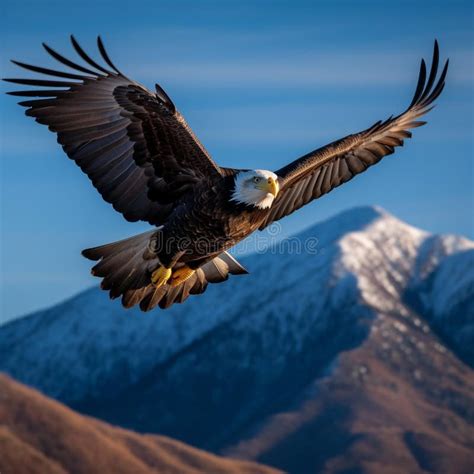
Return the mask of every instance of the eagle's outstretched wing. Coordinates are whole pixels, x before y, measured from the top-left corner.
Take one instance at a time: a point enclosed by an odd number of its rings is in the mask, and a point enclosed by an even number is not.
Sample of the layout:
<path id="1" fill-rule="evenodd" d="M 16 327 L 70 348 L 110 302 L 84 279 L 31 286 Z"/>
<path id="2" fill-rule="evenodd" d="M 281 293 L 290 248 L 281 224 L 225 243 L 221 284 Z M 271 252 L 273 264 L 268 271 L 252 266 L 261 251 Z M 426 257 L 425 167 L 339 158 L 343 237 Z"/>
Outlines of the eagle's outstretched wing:
<path id="1" fill-rule="evenodd" d="M 435 85 L 438 68 L 439 58 L 438 43 L 435 41 L 432 65 L 429 76 L 426 82 L 426 65 L 422 59 L 417 87 L 411 105 L 401 114 L 382 122 L 378 122 L 364 131 L 346 137 L 314 151 L 300 158 L 277 171 L 280 185 L 280 192 L 274 202 L 267 218 L 259 229 L 262 229 L 332 190 L 379 161 L 385 156 L 394 152 L 394 148 L 403 145 L 403 139 L 411 137 L 410 129 L 423 125 L 427 122 L 415 120 L 431 110 L 433 101 L 440 95 L 443 89 L 449 61 L 446 62 L 439 78 Z"/>
<path id="2" fill-rule="evenodd" d="M 97 63 L 85 53 L 75 39 L 71 36 L 72 45 L 80 57 L 87 63 L 87 67 L 71 61 L 44 44 L 46 51 L 59 62 L 75 70 L 75 73 L 58 71 L 14 61 L 16 65 L 33 72 L 53 76 L 53 80 L 35 79 L 4 79 L 17 84 L 40 87 L 42 90 L 32 90 L 8 92 L 12 95 L 33 98 L 19 103 L 28 108 L 26 114 L 31 116 L 57 134 L 58 141 L 70 158 L 74 160 L 89 177 L 104 199 L 108 202 L 129 221 L 144 220 L 157 225 L 163 223 L 172 211 L 176 201 L 192 188 L 199 180 L 222 172 L 195 136 L 164 90 L 157 85 L 155 94 L 125 76 L 112 64 L 99 36 L 98 47 L 107 68 Z"/>

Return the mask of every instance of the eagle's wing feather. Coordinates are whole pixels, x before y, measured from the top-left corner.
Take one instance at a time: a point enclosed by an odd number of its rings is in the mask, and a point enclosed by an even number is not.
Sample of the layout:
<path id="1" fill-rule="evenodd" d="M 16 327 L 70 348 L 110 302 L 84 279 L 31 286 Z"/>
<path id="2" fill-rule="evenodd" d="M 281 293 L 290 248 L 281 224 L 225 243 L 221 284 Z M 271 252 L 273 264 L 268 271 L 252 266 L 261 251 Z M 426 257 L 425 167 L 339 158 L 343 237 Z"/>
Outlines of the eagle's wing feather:
<path id="1" fill-rule="evenodd" d="M 305 155 L 276 172 L 280 182 L 280 191 L 272 206 L 270 213 L 259 229 L 262 229 L 332 190 L 379 161 L 385 156 L 393 153 L 395 147 L 402 146 L 405 138 L 411 137 L 410 129 L 427 123 L 415 120 L 431 110 L 433 101 L 442 93 L 448 66 L 447 61 L 435 86 L 439 60 L 438 44 L 435 42 L 432 66 L 426 82 L 426 65 L 422 59 L 417 87 L 411 104 L 404 112 L 383 122 L 379 121 L 369 128 L 359 133 L 351 135 Z"/>
<path id="2" fill-rule="evenodd" d="M 199 181 L 214 175 L 221 175 L 221 171 L 195 136 L 164 90 L 157 85 L 155 94 L 125 76 L 113 65 L 99 37 L 98 46 L 102 58 L 111 70 L 102 66 L 88 56 L 72 36 L 72 45 L 80 57 L 87 63 L 87 67 L 71 61 L 44 44 L 46 51 L 59 62 L 75 70 L 74 74 L 12 61 L 19 66 L 37 73 L 53 76 L 52 80 L 34 79 L 5 79 L 10 82 L 23 85 L 51 88 L 47 89 L 10 92 L 11 95 L 35 98 L 19 103 L 29 109 L 25 113 L 57 133 L 58 140 L 70 158 L 74 160 L 88 176 L 106 201 L 110 203 L 130 221 L 144 220 L 157 225 L 163 223 L 173 209 L 176 202 Z"/>

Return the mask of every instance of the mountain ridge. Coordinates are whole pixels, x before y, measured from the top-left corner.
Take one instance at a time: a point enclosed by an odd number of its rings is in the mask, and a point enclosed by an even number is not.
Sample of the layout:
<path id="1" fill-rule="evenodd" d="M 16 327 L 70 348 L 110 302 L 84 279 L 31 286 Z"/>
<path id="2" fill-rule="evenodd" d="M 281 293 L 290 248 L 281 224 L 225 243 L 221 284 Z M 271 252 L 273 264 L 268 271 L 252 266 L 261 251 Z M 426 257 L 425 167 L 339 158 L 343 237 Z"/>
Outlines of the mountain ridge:
<path id="1" fill-rule="evenodd" d="M 0 468 L 1 472 L 20 474 L 64 474 L 68 472 L 90 474 L 104 472 L 146 474 L 158 473 L 181 474 L 194 474 L 212 472 L 220 473 L 277 474 L 276 470 L 262 465 L 223 458 L 201 451 L 169 438 L 153 435 L 142 435 L 111 426 L 103 422 L 83 416 L 0 373 Z"/>

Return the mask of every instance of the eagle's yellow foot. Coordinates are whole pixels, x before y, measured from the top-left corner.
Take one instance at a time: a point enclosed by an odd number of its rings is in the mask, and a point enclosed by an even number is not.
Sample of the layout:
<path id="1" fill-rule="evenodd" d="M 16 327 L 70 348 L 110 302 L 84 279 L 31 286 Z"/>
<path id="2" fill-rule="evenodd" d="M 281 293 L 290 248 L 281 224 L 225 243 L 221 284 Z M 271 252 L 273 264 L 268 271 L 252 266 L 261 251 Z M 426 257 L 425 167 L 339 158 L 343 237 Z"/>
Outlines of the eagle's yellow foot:
<path id="1" fill-rule="evenodd" d="M 175 287 L 179 285 L 187 280 L 194 274 L 195 270 L 192 269 L 185 265 L 185 266 L 182 267 L 173 272 L 170 283 L 172 287 Z"/>
<path id="2" fill-rule="evenodd" d="M 172 272 L 171 268 L 166 268 L 162 266 L 161 266 L 151 274 L 151 282 L 158 288 L 162 286 L 167 283 L 171 276 Z"/>

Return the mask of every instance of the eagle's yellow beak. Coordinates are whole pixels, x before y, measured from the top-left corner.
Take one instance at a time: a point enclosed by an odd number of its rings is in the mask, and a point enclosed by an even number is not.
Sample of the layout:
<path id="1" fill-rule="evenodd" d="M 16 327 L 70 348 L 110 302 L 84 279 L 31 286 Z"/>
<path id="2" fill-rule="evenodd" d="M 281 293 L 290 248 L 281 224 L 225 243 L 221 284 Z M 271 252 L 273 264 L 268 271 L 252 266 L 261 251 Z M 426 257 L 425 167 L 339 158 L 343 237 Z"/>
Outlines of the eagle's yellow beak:
<path id="1" fill-rule="evenodd" d="M 279 191 L 279 182 L 272 177 L 269 177 L 267 180 L 257 186 L 257 188 L 262 190 L 268 193 L 270 193 L 275 197 L 276 197 Z"/>

